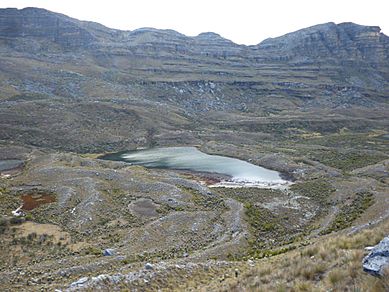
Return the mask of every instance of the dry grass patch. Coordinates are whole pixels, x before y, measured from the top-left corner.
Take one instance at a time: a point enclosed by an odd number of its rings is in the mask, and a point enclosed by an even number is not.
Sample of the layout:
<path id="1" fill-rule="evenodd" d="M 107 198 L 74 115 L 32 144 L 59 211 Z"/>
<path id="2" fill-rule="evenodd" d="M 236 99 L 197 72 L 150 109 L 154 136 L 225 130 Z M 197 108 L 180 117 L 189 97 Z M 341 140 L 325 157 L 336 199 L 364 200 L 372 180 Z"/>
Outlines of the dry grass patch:
<path id="1" fill-rule="evenodd" d="M 232 288 L 236 291 L 246 290 L 265 291 L 376 291 L 389 291 L 389 271 L 387 277 L 377 278 L 362 271 L 362 259 L 367 253 L 363 248 L 377 244 L 389 231 L 389 219 L 387 221 L 372 229 L 367 229 L 351 235 L 339 234 L 331 236 L 321 237 L 310 245 L 272 258 L 259 260 L 254 267 L 248 267 L 237 279 L 231 279 L 223 284 L 223 288 L 215 286 L 211 283 L 207 287 L 213 290 L 222 290 L 226 291 Z"/>

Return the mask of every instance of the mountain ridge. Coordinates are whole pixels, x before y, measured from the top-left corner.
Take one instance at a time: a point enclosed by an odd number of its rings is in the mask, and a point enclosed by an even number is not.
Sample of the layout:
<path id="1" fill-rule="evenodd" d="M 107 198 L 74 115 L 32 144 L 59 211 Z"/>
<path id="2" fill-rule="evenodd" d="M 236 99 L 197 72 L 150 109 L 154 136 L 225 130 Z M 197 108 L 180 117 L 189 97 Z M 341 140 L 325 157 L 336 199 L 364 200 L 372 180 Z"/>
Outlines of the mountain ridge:
<path id="1" fill-rule="evenodd" d="M 266 40 L 257 45 L 258 49 L 271 47 L 286 54 L 292 51 L 295 53 L 303 49 L 307 49 L 310 43 L 315 43 L 314 50 L 308 51 L 312 55 L 320 56 L 327 55 L 338 56 L 341 58 L 347 57 L 350 52 L 355 56 L 359 55 L 363 59 L 375 57 L 382 60 L 388 60 L 389 56 L 389 37 L 382 33 L 380 27 L 376 26 L 364 26 L 348 22 L 337 24 L 330 22 L 331 23 L 321 24 L 293 32 L 287 34 L 283 36 Z M 370 44 L 377 44 L 377 50 L 373 51 Z M 322 44 L 318 48 L 318 43 Z M 355 48 L 352 52 L 353 44 Z"/>
<path id="2" fill-rule="evenodd" d="M 213 32 L 203 33 L 193 37 L 189 37 L 173 30 L 161 30 L 153 28 L 142 28 L 132 31 L 124 31 L 111 29 L 97 23 L 80 21 L 61 14 L 38 8 L 12 9 L 0 9 L 0 39 L 4 45 L 3 50 L 9 49 L 11 54 L 16 51 L 26 54 L 32 54 L 37 55 L 47 53 L 59 54 L 85 51 L 99 63 L 101 59 L 106 59 L 107 65 L 114 64 L 128 64 L 128 60 L 119 62 L 125 55 L 130 59 L 139 58 L 146 59 L 145 63 L 153 67 L 157 60 L 160 72 L 170 71 L 172 62 L 179 67 L 176 71 L 182 70 L 183 66 L 195 72 L 196 78 L 201 78 L 200 65 L 204 68 L 211 64 L 218 64 L 225 69 L 234 71 L 238 69 L 243 72 L 237 74 L 243 76 L 254 76 L 258 75 L 251 68 L 259 72 L 264 64 L 274 63 L 281 68 L 291 62 L 292 66 L 298 64 L 302 66 L 309 63 L 315 65 L 322 64 L 326 66 L 333 63 L 340 68 L 342 62 L 351 62 L 356 66 L 362 62 L 364 66 L 378 68 L 382 75 L 388 76 L 389 58 L 389 38 L 380 31 L 379 27 L 362 26 L 350 23 L 337 24 L 331 23 L 322 24 L 303 29 L 275 38 L 271 38 L 252 46 L 238 45 Z M 220 75 L 211 74 L 212 78 L 206 73 L 204 78 L 219 79 L 224 76 L 228 79 L 229 74 L 226 72 Z"/>
<path id="3" fill-rule="evenodd" d="M 79 126 L 68 120 L 69 115 L 78 121 L 85 119 L 96 128 L 105 127 L 103 120 L 117 120 L 114 108 L 120 105 L 128 109 L 130 114 L 120 117 L 131 124 L 136 116 L 141 122 L 129 132 L 135 131 L 139 137 L 138 147 L 148 140 L 144 130 L 153 132 L 155 127 L 168 132 L 181 126 L 201 123 L 210 112 L 217 116 L 226 113 L 241 116 L 245 120 L 247 115 L 258 117 L 287 112 L 301 112 L 304 121 L 304 111 L 343 111 L 338 122 L 329 124 L 324 121 L 310 124 L 311 130 L 330 128 L 335 131 L 342 123 L 350 127 L 362 127 L 357 122 L 347 121 L 350 115 L 345 109 L 362 109 L 367 116 L 372 109 L 386 110 L 389 88 L 388 38 L 378 32 L 378 27 L 366 27 L 353 24 L 341 24 L 327 23 L 305 29 L 253 46 L 237 45 L 214 33 L 204 33 L 194 37 L 188 37 L 175 31 L 146 28 L 130 31 L 113 30 L 95 23 L 80 21 L 42 9 L 30 8 L 22 10 L 12 9 L 0 10 L 0 102 L 5 105 L 0 109 L 0 137 L 31 143 L 82 151 L 100 149 L 120 149 L 128 142 L 127 131 L 123 128 L 115 139 L 110 134 L 98 136 L 75 131 Z M 43 114 L 41 103 L 46 104 L 48 110 L 53 106 L 63 107 L 62 117 L 47 111 L 47 123 L 38 117 Z M 260 125 L 266 131 L 272 127 L 287 128 L 287 123 L 280 115 L 279 120 L 271 121 L 272 126 Z M 36 124 L 37 134 L 31 135 L 25 127 L 24 122 L 30 114 L 28 121 Z M 175 118 L 155 113 L 162 107 L 176 114 Z M 386 121 L 368 120 L 366 127 Z M 54 134 L 48 138 L 44 135 L 52 125 Z M 100 111 L 105 118 L 101 120 L 96 117 L 94 111 Z M 89 111 L 85 107 L 91 103 L 95 103 Z M 70 133 L 66 136 L 60 135 L 64 130 Z M 166 123 L 155 121 L 157 117 Z M 131 108 L 135 103 L 137 111 Z M 28 115 L 23 115 L 29 107 Z"/>
<path id="4" fill-rule="evenodd" d="M 60 13 L 56 13 L 42 8 L 27 7 L 22 9 L 10 8 L 0 9 L 0 16 L 2 19 L 2 28 L 0 28 L 1 37 L 10 36 L 17 36 L 11 34 L 16 32 L 19 27 L 21 37 L 27 31 L 23 31 L 23 25 L 14 25 L 14 28 L 9 27 L 4 29 L 4 25 L 10 17 L 14 18 L 14 24 L 16 24 L 18 18 L 24 17 L 49 18 L 56 18 L 57 21 L 61 20 L 67 22 L 71 22 L 81 28 L 86 28 L 95 32 L 96 38 L 99 34 L 98 31 L 104 31 L 105 34 L 128 34 L 126 35 L 137 34 L 143 32 L 151 32 L 165 34 L 167 33 L 172 35 L 179 36 L 188 40 L 199 39 L 204 39 L 205 35 L 207 40 L 222 40 L 231 44 L 231 45 L 245 48 L 256 47 L 266 47 L 271 42 L 284 39 L 293 36 L 307 34 L 311 34 L 323 30 L 327 30 L 336 27 L 338 28 L 348 26 L 353 30 L 353 28 L 362 28 L 367 31 L 372 31 L 381 35 L 388 44 L 388 37 L 384 34 L 380 32 L 381 30 L 379 26 L 364 26 L 348 22 L 336 24 L 331 22 L 315 25 L 297 30 L 278 37 L 268 38 L 255 45 L 245 45 L 237 44 L 232 41 L 225 38 L 214 32 L 205 32 L 201 33 L 196 36 L 187 36 L 177 31 L 170 29 L 160 29 L 148 27 L 135 29 L 136 30 L 122 30 L 110 28 L 95 22 L 89 21 L 81 21 L 70 17 Z M 92 38 L 88 41 L 95 41 L 97 40 Z M 23 20 L 28 22 L 28 19 Z"/>

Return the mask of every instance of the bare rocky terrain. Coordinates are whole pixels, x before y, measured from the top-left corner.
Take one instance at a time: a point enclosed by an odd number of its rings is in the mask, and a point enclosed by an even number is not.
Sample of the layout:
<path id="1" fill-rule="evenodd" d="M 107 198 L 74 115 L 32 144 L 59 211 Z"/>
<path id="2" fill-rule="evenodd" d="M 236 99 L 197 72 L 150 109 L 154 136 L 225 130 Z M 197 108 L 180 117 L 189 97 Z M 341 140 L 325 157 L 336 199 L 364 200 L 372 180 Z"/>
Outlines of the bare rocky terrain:
<path id="1" fill-rule="evenodd" d="M 388 145 L 389 39 L 379 28 L 350 23 L 317 25 L 251 46 L 237 45 L 214 33 L 204 33 L 192 38 L 174 31 L 146 28 L 130 31 L 121 31 L 36 8 L 0 9 L 0 240 L 3 251 L 0 256 L 0 290 L 5 291 L 26 290 L 127 289 L 148 290 L 253 289 L 267 286 L 249 273 L 259 267 L 278 263 L 298 253 L 319 257 L 310 251 L 316 244 L 333 240 L 344 234 L 355 234 L 353 238 L 380 228 L 386 231 L 389 213 L 389 149 Z M 218 175 L 161 169 L 150 169 L 121 162 L 99 159 L 100 154 L 146 147 L 196 145 L 203 152 L 238 158 L 280 172 L 294 183 L 288 189 L 232 188 L 210 188 L 209 182 L 219 179 Z M 336 265 L 328 265 L 327 269 L 305 278 L 320 291 L 326 280 Z M 285 290 L 302 291 L 298 274 L 285 285 Z M 352 247 L 361 249 L 379 236 L 371 236 Z M 362 287 L 365 275 L 352 278 L 354 287 Z M 356 260 L 364 256 L 357 250 Z"/>

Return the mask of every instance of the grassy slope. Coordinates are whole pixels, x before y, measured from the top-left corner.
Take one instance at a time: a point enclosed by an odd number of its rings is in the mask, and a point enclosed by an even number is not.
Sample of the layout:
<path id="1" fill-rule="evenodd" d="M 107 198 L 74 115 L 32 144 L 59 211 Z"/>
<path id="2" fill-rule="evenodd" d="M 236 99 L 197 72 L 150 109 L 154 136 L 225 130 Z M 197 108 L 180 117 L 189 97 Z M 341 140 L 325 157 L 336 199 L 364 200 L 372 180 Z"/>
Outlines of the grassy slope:
<path id="1" fill-rule="evenodd" d="M 324 237 L 319 239 L 315 239 L 307 247 L 272 258 L 256 262 L 255 266 L 246 270 L 236 279 L 230 279 L 221 285 L 217 284 L 214 290 L 239 290 L 244 287 L 250 290 L 273 291 L 284 291 L 290 289 L 294 291 L 326 291 L 330 290 L 343 291 L 384 291 L 389 289 L 389 277 L 384 277 L 380 279 L 375 278 L 363 272 L 361 268 L 361 261 L 365 254 L 364 247 L 373 245 L 379 242 L 383 237 L 389 233 L 389 221 L 388 221 L 373 229 L 368 229 L 353 235 L 342 234 L 330 237 Z M 208 286 L 213 288 L 214 282 Z"/>
<path id="2" fill-rule="evenodd" d="M 181 277 L 171 277 L 163 281 L 156 281 L 150 288 L 164 287 L 168 290 L 173 290 L 228 291 L 373 291 L 389 291 L 389 277 L 376 278 L 362 271 L 361 264 L 362 259 L 366 254 L 364 247 L 376 244 L 389 232 L 389 220 L 378 226 L 350 235 L 344 233 L 333 236 L 328 236 L 314 239 L 306 243 L 307 246 L 274 257 L 248 262 L 238 262 L 228 269 L 210 270 L 208 274 L 198 270 L 183 282 L 176 281 Z M 236 278 L 236 271 L 239 272 Z"/>

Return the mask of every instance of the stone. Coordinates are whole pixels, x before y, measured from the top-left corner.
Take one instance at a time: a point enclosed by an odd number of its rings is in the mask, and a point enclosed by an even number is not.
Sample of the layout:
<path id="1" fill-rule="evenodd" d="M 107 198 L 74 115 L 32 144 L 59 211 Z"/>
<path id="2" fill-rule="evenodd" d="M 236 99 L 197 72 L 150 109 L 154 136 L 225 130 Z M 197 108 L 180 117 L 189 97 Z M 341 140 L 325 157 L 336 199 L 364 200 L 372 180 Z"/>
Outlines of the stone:
<path id="1" fill-rule="evenodd" d="M 11 212 L 13 216 L 18 217 L 24 216 L 24 212 L 22 210 L 23 205 L 22 205 L 15 210 Z"/>
<path id="2" fill-rule="evenodd" d="M 106 256 L 111 256 L 115 255 L 115 251 L 116 250 L 112 249 L 108 248 L 110 249 L 106 249 L 103 251 L 103 255 Z"/>
<path id="3" fill-rule="evenodd" d="M 154 266 L 150 263 L 146 263 L 145 265 L 145 269 L 148 270 L 153 270 L 154 268 Z"/>
<path id="4" fill-rule="evenodd" d="M 81 278 L 78 280 L 72 283 L 71 283 L 70 287 L 81 287 L 87 282 L 89 278 L 88 277 L 85 277 Z"/>
<path id="5" fill-rule="evenodd" d="M 383 276 L 385 268 L 389 268 L 389 236 L 387 236 L 378 244 L 374 247 L 368 255 L 364 258 L 362 263 L 363 265 L 363 270 L 368 273 L 374 276 Z"/>
<path id="6" fill-rule="evenodd" d="M 374 249 L 374 246 L 368 246 L 364 248 L 366 249 L 365 250 L 370 252 L 370 251 Z"/>

